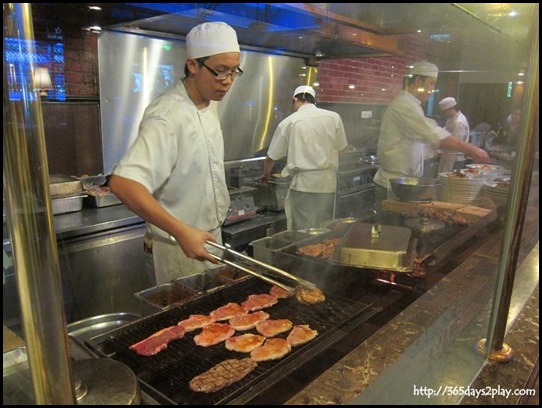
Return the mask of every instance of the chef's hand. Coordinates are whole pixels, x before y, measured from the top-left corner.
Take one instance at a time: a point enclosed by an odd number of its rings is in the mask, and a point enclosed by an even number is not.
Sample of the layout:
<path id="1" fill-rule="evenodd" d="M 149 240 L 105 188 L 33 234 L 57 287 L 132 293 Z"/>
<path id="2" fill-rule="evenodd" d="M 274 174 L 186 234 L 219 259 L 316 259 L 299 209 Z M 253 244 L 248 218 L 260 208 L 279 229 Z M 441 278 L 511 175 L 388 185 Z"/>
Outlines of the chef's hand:
<path id="1" fill-rule="evenodd" d="M 472 146 L 474 147 L 473 151 L 469 154 L 476 164 L 477 163 L 489 163 L 490 158 L 488 152 L 480 148 Z"/>
<path id="2" fill-rule="evenodd" d="M 215 237 L 209 232 L 196 228 L 186 226 L 180 233 L 173 237 L 179 245 L 187 257 L 193 259 L 200 261 L 204 261 L 206 260 L 214 264 L 219 262 L 213 257 L 211 255 L 206 248 L 206 241 L 216 242 Z"/>
<path id="3" fill-rule="evenodd" d="M 270 172 L 269 174 L 267 173 L 262 173 L 260 177 L 260 181 L 263 183 L 267 183 L 269 181 L 270 177 Z"/>

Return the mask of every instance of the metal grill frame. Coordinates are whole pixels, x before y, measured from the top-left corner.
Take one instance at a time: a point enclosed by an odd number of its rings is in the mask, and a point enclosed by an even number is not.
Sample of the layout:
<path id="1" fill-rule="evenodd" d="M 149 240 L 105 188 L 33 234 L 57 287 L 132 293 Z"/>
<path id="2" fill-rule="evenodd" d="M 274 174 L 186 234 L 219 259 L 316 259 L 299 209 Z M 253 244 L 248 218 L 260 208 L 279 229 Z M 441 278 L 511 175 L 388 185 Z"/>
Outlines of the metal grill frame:
<path id="1" fill-rule="evenodd" d="M 244 403 L 263 391 L 346 335 L 348 333 L 339 329 L 355 320 L 357 323 L 367 320 L 381 310 L 370 304 L 349 300 L 326 294 L 326 302 L 315 305 L 305 305 L 298 303 L 295 297 L 280 300 L 275 306 L 265 309 L 273 319 L 288 318 L 295 324 L 309 324 L 312 329 L 318 330 L 319 334 L 315 339 L 303 345 L 293 348 L 291 352 L 281 359 L 259 363 L 257 368 L 240 381 L 213 393 L 206 394 L 190 391 L 188 384 L 189 380 L 222 361 L 231 358 L 244 358 L 249 354 L 230 351 L 226 349 L 223 342 L 206 348 L 195 345 L 193 338 L 200 330 L 187 333 L 183 339 L 172 341 L 165 350 L 152 357 L 140 356 L 127 348 L 131 345 L 166 327 L 173 325 L 193 314 L 207 314 L 218 307 L 230 302 L 242 303 L 251 294 L 268 293 L 272 285 L 253 278 L 249 278 L 239 283 L 197 298 L 187 303 L 165 310 L 89 340 L 86 344 L 99 355 L 111 358 L 124 363 L 134 371 L 144 391 L 161 403 L 200 405 Z M 275 336 L 286 338 L 288 332 Z M 236 333 L 255 332 L 255 329 Z"/>

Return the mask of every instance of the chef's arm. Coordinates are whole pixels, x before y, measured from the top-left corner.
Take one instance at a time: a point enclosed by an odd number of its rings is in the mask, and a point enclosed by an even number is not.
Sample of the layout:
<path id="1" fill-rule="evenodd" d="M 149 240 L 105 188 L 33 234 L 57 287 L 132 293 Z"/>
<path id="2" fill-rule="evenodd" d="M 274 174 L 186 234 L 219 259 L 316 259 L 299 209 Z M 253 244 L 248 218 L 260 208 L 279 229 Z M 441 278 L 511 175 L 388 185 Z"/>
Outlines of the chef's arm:
<path id="1" fill-rule="evenodd" d="M 454 136 L 450 135 L 442 140 L 439 146 L 440 149 L 443 149 L 455 151 L 459 151 L 471 157 L 475 162 L 480 163 L 489 163 L 489 157 L 488 153 L 484 150 L 475 146 L 475 145 L 465 142 Z"/>
<path id="2" fill-rule="evenodd" d="M 165 231 L 175 238 L 187 257 L 201 261 L 207 260 L 213 263 L 218 263 L 209 253 L 205 247 L 205 240 L 215 241 L 214 236 L 209 232 L 189 226 L 174 217 L 162 207 L 149 191 L 139 182 L 117 175 L 112 175 L 108 184 L 112 192 L 131 210 L 146 221 L 156 226 Z"/>
<path id="3" fill-rule="evenodd" d="M 275 161 L 268 156 L 265 157 L 262 175 L 260 176 L 260 180 L 263 182 L 267 182 L 270 178 L 271 172 L 274 166 L 275 162 Z"/>

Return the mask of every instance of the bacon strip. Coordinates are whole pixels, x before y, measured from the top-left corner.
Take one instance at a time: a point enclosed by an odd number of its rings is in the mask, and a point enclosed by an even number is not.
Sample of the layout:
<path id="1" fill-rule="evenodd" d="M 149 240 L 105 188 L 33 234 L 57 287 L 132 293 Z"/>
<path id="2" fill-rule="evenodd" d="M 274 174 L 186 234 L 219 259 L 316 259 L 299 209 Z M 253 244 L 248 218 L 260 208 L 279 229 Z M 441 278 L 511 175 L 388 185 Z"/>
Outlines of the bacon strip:
<path id="1" fill-rule="evenodd" d="M 147 356 L 152 356 L 157 354 L 167 348 L 168 344 L 173 340 L 184 338 L 185 330 L 182 326 L 175 325 L 163 329 L 155 333 L 139 342 L 129 346 L 129 349 L 140 355 Z"/>

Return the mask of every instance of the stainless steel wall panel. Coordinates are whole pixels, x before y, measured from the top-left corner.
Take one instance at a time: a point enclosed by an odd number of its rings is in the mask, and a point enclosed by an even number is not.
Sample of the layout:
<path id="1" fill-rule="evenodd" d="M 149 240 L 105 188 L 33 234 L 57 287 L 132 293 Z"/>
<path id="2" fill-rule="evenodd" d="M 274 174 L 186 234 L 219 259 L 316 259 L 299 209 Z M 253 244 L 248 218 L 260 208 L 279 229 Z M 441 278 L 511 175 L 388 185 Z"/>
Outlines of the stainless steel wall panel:
<path id="1" fill-rule="evenodd" d="M 102 120 L 103 164 L 105 174 L 110 173 L 136 137 L 139 123 L 147 105 L 165 90 L 183 77 L 186 54 L 184 40 L 161 39 L 127 33 L 105 32 L 100 35 L 98 42 L 101 111 Z M 292 112 L 292 93 L 296 86 L 317 80 L 311 77 L 312 70 L 306 68 L 304 60 L 300 58 L 253 51 L 241 50 L 241 66 L 245 74 L 236 81 L 218 108 L 225 141 L 225 160 L 230 161 L 253 157 L 268 146 L 277 124 Z"/>

